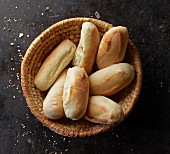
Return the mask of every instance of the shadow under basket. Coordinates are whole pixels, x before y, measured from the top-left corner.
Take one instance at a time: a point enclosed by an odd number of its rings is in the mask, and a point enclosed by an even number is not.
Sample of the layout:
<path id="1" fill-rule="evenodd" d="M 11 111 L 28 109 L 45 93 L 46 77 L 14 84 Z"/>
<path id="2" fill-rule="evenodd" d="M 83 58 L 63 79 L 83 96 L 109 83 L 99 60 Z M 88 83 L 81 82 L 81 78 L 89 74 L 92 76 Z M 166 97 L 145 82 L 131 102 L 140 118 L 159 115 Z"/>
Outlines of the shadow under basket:
<path id="1" fill-rule="evenodd" d="M 43 101 L 47 93 L 48 92 L 42 92 L 37 89 L 34 84 L 34 79 L 40 67 L 46 58 L 50 53 L 61 41 L 65 39 L 69 39 L 78 45 L 80 37 L 81 27 L 83 22 L 91 22 L 96 25 L 99 31 L 101 38 L 108 29 L 112 27 L 112 24 L 96 19 L 90 18 L 69 18 L 71 19 L 66 19 L 56 23 L 41 33 L 31 44 L 27 50 L 21 65 L 21 84 L 24 96 L 31 112 L 41 123 L 56 133 L 64 136 L 75 137 L 77 136 L 82 137 L 94 135 L 110 130 L 117 125 L 108 125 L 98 124 L 92 123 L 82 119 L 77 121 L 73 121 L 66 118 L 65 117 L 58 120 L 50 120 L 45 117 L 42 109 Z M 126 119 L 132 110 L 139 96 L 141 90 L 142 84 L 142 65 L 140 56 L 138 51 L 134 44 L 129 40 L 125 57 L 124 62 L 129 63 L 134 66 L 135 70 L 135 77 L 129 86 L 122 90 L 116 94 L 110 97 L 112 99 L 121 105 L 123 109 Z"/>

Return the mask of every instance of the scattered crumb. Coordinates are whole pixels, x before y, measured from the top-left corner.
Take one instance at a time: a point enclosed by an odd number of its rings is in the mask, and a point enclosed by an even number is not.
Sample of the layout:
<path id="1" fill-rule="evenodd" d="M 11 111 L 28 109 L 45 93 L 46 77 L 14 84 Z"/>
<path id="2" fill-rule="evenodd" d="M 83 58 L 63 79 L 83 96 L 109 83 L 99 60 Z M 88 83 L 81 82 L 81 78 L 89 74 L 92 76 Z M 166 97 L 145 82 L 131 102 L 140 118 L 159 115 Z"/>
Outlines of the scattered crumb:
<path id="1" fill-rule="evenodd" d="M 13 98 L 15 99 L 16 98 L 14 94 Z"/>
<path id="2" fill-rule="evenodd" d="M 19 33 L 19 38 L 23 37 L 25 35 L 23 33 Z"/>
<path id="3" fill-rule="evenodd" d="M 11 47 L 12 46 L 16 45 L 14 43 L 10 43 Z"/>
<path id="4" fill-rule="evenodd" d="M 20 76 L 20 74 L 18 73 L 16 75 L 18 79 Z"/>
<path id="5" fill-rule="evenodd" d="M 23 124 L 21 124 L 22 128 L 23 128 L 27 127 Z"/>
<path id="6" fill-rule="evenodd" d="M 19 85 L 15 88 L 18 90 L 19 89 Z"/>
<path id="7" fill-rule="evenodd" d="M 12 87 L 11 88 L 15 87 L 15 84 L 14 84 L 10 86 Z"/>
<path id="8" fill-rule="evenodd" d="M 14 71 L 15 69 L 16 68 L 11 68 L 11 71 Z"/>
<path id="9" fill-rule="evenodd" d="M 163 87 L 163 82 L 160 82 L 160 86 Z"/>
<path id="10" fill-rule="evenodd" d="M 12 84 L 12 82 L 13 81 L 9 80 L 9 84 Z"/>
<path id="11" fill-rule="evenodd" d="M 95 15 L 98 20 L 100 17 L 100 15 L 96 10 Z"/>
<path id="12" fill-rule="evenodd" d="M 48 148 L 47 150 L 46 148 L 45 153 L 48 152 Z"/>
<path id="13" fill-rule="evenodd" d="M 30 35 L 27 35 L 27 37 L 30 37 Z"/>
<path id="14" fill-rule="evenodd" d="M 6 27 L 3 27 L 3 31 L 7 29 Z"/>
<path id="15" fill-rule="evenodd" d="M 48 7 L 46 7 L 44 11 L 45 11 L 45 12 L 50 10 L 50 9 L 49 5 Z"/>
<path id="16" fill-rule="evenodd" d="M 8 19 L 7 22 L 11 22 L 11 19 Z"/>

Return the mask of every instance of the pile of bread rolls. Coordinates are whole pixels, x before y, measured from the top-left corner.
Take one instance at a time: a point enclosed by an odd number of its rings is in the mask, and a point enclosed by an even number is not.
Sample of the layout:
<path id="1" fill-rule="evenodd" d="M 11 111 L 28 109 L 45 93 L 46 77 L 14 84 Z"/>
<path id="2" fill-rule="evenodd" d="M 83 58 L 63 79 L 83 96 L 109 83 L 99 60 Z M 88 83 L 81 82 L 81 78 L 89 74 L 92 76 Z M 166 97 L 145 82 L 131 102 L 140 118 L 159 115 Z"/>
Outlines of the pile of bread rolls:
<path id="1" fill-rule="evenodd" d="M 126 28 L 121 26 L 111 28 L 100 38 L 99 32 L 96 26 L 90 22 L 84 22 L 82 25 L 80 40 L 78 46 L 68 39 L 63 40 L 52 52 L 46 59 L 40 68 L 34 80 L 34 84 L 39 90 L 44 91 L 49 90 L 47 95 L 43 103 L 43 110 L 44 114 L 47 118 L 55 120 L 65 116 L 72 120 L 78 120 L 81 118 L 85 119 L 91 122 L 105 124 L 111 124 L 109 125 L 120 123 L 124 117 L 123 111 L 120 105 L 107 97 L 112 95 L 118 92 L 130 84 L 134 77 L 135 73 L 133 66 L 127 63 L 122 63 L 124 58 L 128 42 L 128 32 Z M 98 70 L 94 73 L 93 67 L 96 62 Z M 68 68 L 68 64 L 72 63 L 72 67 Z"/>

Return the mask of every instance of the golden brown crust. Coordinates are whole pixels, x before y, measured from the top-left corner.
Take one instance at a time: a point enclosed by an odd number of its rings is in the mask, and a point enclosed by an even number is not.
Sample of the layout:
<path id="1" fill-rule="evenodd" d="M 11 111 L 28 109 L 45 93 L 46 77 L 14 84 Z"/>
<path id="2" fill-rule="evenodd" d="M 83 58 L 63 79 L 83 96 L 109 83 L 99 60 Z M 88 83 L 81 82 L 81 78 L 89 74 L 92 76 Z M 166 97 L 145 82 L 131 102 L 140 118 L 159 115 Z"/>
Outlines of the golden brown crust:
<path id="1" fill-rule="evenodd" d="M 108 98 L 103 96 L 91 96 L 90 95 L 89 100 L 87 111 L 84 117 L 87 120 L 95 123 L 108 124 L 112 125 L 120 123 L 123 120 L 124 116 L 123 111 L 120 105 Z"/>
<path id="2" fill-rule="evenodd" d="M 121 26 L 117 26 L 119 27 L 114 27 L 110 29 L 104 35 L 99 46 L 99 49 L 96 58 L 97 67 L 100 69 L 104 68 L 116 63 L 122 62 L 124 58 L 126 49 L 127 48 L 128 38 L 128 32 L 126 28 Z"/>
<path id="3" fill-rule="evenodd" d="M 69 63 L 72 59 L 75 51 L 76 49 L 76 45 L 72 42 L 70 40 L 66 39 L 67 40 L 63 40 L 52 52 L 46 59 L 39 70 L 37 75 L 36 76 L 34 80 L 34 83 L 39 90 L 44 91 L 46 90 L 52 85 L 59 75 L 63 70 Z"/>
<path id="4" fill-rule="evenodd" d="M 96 26 L 92 23 L 88 22 L 84 22 L 82 25 L 81 36 L 80 41 L 74 56 L 72 64 L 74 65 L 72 66 L 78 66 L 84 68 L 88 74 L 91 73 L 96 56 L 99 45 L 100 39 L 98 30 Z"/>
<path id="5" fill-rule="evenodd" d="M 120 63 L 118 64 L 114 64 L 110 66 L 100 70 L 94 73 L 89 76 L 90 88 L 90 94 L 93 95 L 98 95 L 109 96 L 114 94 L 121 90 L 130 84 L 134 77 L 134 69 L 130 64 L 124 63 Z"/>
<path id="6" fill-rule="evenodd" d="M 77 120 L 79 119 L 85 114 L 88 102 L 89 92 L 89 80 L 84 68 L 77 67 L 73 67 L 68 69 L 67 75 L 64 87 L 63 100 L 64 104 L 63 104 L 66 117 L 71 119 L 73 120 Z"/>

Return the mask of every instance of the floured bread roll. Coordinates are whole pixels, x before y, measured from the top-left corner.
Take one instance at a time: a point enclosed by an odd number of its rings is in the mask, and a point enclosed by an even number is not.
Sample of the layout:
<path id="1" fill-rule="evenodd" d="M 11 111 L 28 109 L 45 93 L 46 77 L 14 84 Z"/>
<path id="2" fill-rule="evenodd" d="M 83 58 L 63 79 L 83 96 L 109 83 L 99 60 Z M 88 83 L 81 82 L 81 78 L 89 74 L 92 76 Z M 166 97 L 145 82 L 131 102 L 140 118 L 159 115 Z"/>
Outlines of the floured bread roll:
<path id="1" fill-rule="evenodd" d="M 99 32 L 96 26 L 92 23 L 88 22 L 84 22 L 82 25 L 81 35 L 79 44 L 76 51 L 72 62 L 73 66 L 78 66 L 84 68 L 88 74 L 91 73 L 96 56 L 99 45 L 100 40 L 99 33 Z"/>
<path id="2" fill-rule="evenodd" d="M 43 102 L 43 111 L 45 116 L 50 119 L 58 119 L 64 116 L 63 101 L 62 99 L 64 86 L 65 80 L 67 73 L 67 69 L 65 69 L 59 76 L 53 85 L 50 89 L 44 101 Z"/>
<path id="3" fill-rule="evenodd" d="M 121 90 L 130 84 L 134 77 L 134 75 L 135 75 L 133 66 L 127 63 L 121 63 L 117 64 L 114 64 L 110 66 L 93 73 L 89 76 L 90 88 L 90 94 L 93 95 L 98 95 L 109 96 L 114 94 Z"/>
<path id="4" fill-rule="evenodd" d="M 63 40 L 52 52 L 46 59 L 39 70 L 37 75 L 36 76 L 34 80 L 34 83 L 39 90 L 44 91 L 46 90 L 52 85 L 59 75 L 70 62 L 72 59 L 74 55 L 76 49 L 76 45 L 72 42 L 70 40 L 66 39 L 67 40 Z"/>
<path id="5" fill-rule="evenodd" d="M 114 27 L 108 30 L 104 35 L 99 46 L 99 49 L 96 58 L 96 63 L 98 68 L 101 69 L 110 66 L 110 65 L 122 62 L 125 56 L 125 54 L 128 42 L 128 31 L 126 27 L 118 26 L 119 27 Z"/>
<path id="6" fill-rule="evenodd" d="M 90 98 L 89 96 L 89 101 L 87 111 L 84 117 L 87 120 L 96 123 L 107 124 L 111 124 L 111 125 L 120 123 L 124 118 L 124 114 L 122 109 L 120 105 L 108 98 L 103 96 L 91 96 Z"/>
<path id="7" fill-rule="evenodd" d="M 63 104 L 64 110 L 66 117 L 73 120 L 77 120 L 79 119 L 85 114 L 87 107 L 89 95 L 89 80 L 85 70 L 82 68 L 75 66 L 77 67 L 69 68 L 67 74 L 67 75 L 64 86 L 63 99 Z"/>

